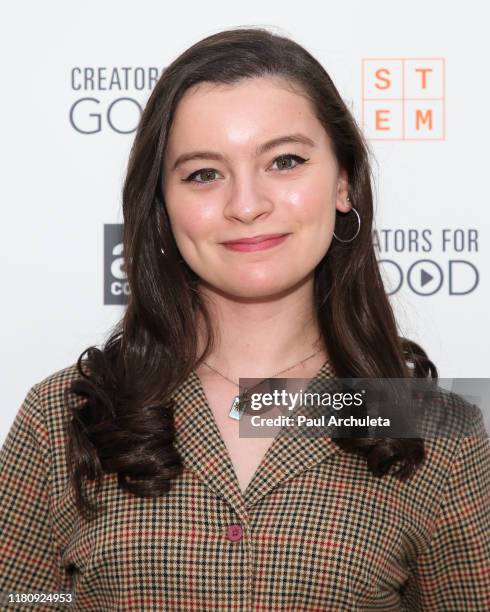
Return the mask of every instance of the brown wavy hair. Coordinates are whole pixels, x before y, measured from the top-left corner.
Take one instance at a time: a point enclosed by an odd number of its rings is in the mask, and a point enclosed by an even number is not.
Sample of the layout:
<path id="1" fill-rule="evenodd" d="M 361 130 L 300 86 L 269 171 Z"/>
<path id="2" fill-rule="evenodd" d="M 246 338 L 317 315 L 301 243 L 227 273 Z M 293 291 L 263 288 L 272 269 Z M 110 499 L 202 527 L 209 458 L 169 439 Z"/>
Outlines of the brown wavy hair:
<path id="1" fill-rule="evenodd" d="M 419 345 L 399 335 L 397 324 L 379 272 L 372 239 L 373 201 L 368 146 L 360 129 L 323 66 L 304 48 L 291 39 L 257 27 L 226 30 L 209 36 L 191 46 L 166 67 L 152 91 L 138 125 L 130 155 L 123 190 L 123 248 L 130 295 L 124 314 L 100 349 L 91 345 L 77 359 L 78 378 L 68 390 L 84 400 L 70 403 L 67 452 L 71 482 L 79 511 L 87 516 L 97 509 L 84 491 L 84 479 L 96 482 L 97 488 L 104 473 L 117 473 L 119 487 L 138 496 L 161 496 L 171 489 L 171 481 L 183 471 L 181 458 L 173 445 L 174 429 L 172 393 L 207 356 L 215 343 L 210 317 L 199 295 L 197 276 L 182 259 L 172 233 L 163 196 L 163 157 L 176 106 L 188 88 L 201 82 L 232 84 L 246 78 L 275 75 L 300 88 L 312 103 L 317 116 L 331 140 L 339 166 L 347 171 L 350 201 L 362 218 L 360 232 L 353 242 L 344 243 L 334 240 L 316 269 L 314 296 L 319 325 L 336 375 L 342 378 L 379 378 L 438 377 L 436 368 Z M 395 475 L 406 480 L 425 458 L 423 439 L 343 438 L 333 440 L 346 451 L 364 456 L 371 472 L 379 477 L 397 464 Z M 335 233 L 341 237 L 351 237 L 357 229 L 356 216 L 337 213 Z M 200 312 L 206 327 L 207 342 L 203 355 L 197 355 L 197 317 Z"/>

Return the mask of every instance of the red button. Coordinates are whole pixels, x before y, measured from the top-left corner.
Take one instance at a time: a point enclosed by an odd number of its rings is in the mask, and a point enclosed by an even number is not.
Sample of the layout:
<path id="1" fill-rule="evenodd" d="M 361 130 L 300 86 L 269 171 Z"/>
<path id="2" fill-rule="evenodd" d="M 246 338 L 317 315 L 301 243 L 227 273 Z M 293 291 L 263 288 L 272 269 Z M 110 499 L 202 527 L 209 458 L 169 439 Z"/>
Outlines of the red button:
<path id="1" fill-rule="evenodd" d="M 230 541 L 236 541 L 240 540 L 243 534 L 243 530 L 241 525 L 239 524 L 233 524 L 228 527 L 227 532 L 227 536 Z"/>

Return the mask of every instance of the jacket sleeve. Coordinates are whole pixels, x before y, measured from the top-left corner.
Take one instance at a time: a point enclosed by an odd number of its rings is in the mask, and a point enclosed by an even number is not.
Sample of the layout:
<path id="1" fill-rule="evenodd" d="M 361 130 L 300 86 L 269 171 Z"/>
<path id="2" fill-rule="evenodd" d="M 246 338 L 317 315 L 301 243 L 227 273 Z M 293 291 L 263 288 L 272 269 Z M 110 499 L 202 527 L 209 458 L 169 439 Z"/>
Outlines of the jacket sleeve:
<path id="1" fill-rule="evenodd" d="M 34 385 L 29 391 L 17 414 L 0 451 L 0 591 L 7 592 L 13 591 L 20 592 L 47 591 L 51 592 L 66 590 L 66 586 L 62 585 L 56 549 L 53 539 L 50 520 L 49 475 L 49 445 L 48 432 L 44 422 L 41 404 Z"/>
<path id="2" fill-rule="evenodd" d="M 411 577 L 403 590 L 402 601 L 404 610 L 471 612 L 488 612 L 490 608 L 490 444 L 480 409 L 475 406 L 478 414 L 466 434 L 459 442 L 459 448 L 446 483 L 434 529 L 427 548 L 418 558 Z"/>

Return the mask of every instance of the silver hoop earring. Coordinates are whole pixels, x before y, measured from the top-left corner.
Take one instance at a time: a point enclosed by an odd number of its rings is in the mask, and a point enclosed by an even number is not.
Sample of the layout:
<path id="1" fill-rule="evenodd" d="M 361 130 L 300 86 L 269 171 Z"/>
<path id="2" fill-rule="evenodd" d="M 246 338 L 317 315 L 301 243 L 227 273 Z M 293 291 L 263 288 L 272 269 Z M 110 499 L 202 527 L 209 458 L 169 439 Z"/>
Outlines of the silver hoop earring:
<path id="1" fill-rule="evenodd" d="M 342 239 L 337 236 L 336 235 L 333 231 L 333 235 L 338 241 L 346 243 L 353 241 L 357 236 L 359 233 L 361 225 L 361 220 L 359 214 L 356 209 L 352 206 L 350 210 L 354 211 L 357 216 L 358 222 L 358 227 L 356 232 L 352 238 L 345 240 L 347 239 Z M 349 197 L 348 199 L 347 197 L 347 201 L 350 201 Z"/>
<path id="2" fill-rule="evenodd" d="M 164 255 L 165 255 L 165 252 L 163 248 L 160 248 L 161 253 Z"/>

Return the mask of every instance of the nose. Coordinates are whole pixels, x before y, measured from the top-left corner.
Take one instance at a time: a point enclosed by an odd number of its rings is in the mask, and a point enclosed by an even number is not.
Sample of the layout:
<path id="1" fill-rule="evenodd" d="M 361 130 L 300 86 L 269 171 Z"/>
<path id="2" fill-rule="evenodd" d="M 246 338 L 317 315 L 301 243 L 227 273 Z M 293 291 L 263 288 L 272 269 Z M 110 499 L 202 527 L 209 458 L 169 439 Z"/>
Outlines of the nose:
<path id="1" fill-rule="evenodd" d="M 230 191 L 223 211 L 225 216 L 231 220 L 238 220 L 244 223 L 249 224 L 262 215 L 267 215 L 273 210 L 274 204 L 271 192 L 267 190 L 263 177 L 260 177 L 257 172 L 252 169 L 243 169 L 239 172 L 235 173 L 231 182 Z"/>

